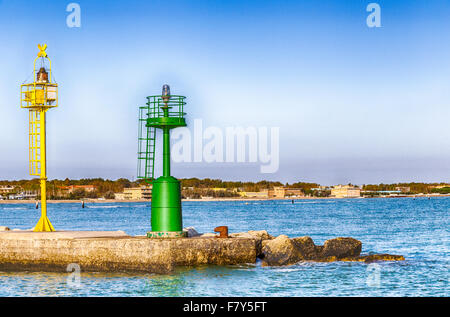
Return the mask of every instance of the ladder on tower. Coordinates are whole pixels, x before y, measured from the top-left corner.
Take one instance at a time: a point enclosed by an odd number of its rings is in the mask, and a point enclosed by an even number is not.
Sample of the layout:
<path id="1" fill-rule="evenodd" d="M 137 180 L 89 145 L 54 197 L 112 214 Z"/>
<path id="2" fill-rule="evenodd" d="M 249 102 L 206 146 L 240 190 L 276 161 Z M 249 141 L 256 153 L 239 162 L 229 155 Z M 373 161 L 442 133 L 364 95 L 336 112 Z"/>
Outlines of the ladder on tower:
<path id="1" fill-rule="evenodd" d="M 41 112 L 38 110 L 29 110 L 29 165 L 30 175 L 35 176 L 40 176 L 41 172 L 41 131 L 40 120 Z"/>
<path id="2" fill-rule="evenodd" d="M 150 184 L 153 181 L 154 177 L 155 144 L 156 138 L 156 128 L 152 127 L 147 127 L 148 107 L 142 107 L 139 119 L 139 125 L 138 148 L 138 178 L 143 179 Z"/>

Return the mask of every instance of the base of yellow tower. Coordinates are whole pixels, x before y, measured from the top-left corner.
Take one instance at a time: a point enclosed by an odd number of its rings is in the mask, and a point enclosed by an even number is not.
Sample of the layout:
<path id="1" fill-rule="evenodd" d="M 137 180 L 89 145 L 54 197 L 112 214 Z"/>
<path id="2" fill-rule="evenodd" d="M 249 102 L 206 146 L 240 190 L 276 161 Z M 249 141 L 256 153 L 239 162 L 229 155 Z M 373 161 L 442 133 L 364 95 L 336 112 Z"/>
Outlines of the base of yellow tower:
<path id="1" fill-rule="evenodd" d="M 51 232 L 56 231 L 47 217 L 41 217 L 40 219 L 33 230 L 35 232 Z"/>

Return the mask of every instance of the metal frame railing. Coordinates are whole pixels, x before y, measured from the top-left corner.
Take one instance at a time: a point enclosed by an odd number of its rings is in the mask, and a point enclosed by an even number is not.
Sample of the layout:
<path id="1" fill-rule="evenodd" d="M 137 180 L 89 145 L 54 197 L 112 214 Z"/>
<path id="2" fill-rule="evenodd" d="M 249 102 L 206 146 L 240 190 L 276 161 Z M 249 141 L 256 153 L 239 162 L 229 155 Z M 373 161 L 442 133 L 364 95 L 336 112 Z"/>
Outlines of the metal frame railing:
<path id="1" fill-rule="evenodd" d="M 170 95 L 169 99 L 166 102 L 161 95 L 148 96 L 146 106 L 139 107 L 138 158 L 138 165 L 137 178 L 145 180 L 148 184 L 154 180 L 155 164 L 156 128 L 166 126 L 167 122 L 151 119 L 170 118 L 175 118 L 184 119 L 185 114 L 184 108 L 186 96 Z M 149 121 L 152 121 L 150 126 Z"/>
<path id="2" fill-rule="evenodd" d="M 38 83 L 34 82 L 29 84 L 21 84 L 21 97 L 20 104 L 21 108 L 53 108 L 58 107 L 58 85 L 54 83 Z M 53 97 L 51 94 L 54 94 L 54 99 Z M 49 98 L 50 95 L 53 98 Z"/>
<path id="3" fill-rule="evenodd" d="M 184 105 L 186 104 L 185 99 L 187 97 L 176 95 L 171 95 L 169 101 L 168 99 L 167 104 L 163 99 L 161 95 L 157 95 L 155 96 L 151 96 L 147 97 L 148 103 L 147 101 L 148 111 L 148 118 L 162 118 L 166 116 L 165 114 L 164 107 L 168 106 L 167 116 L 173 118 L 184 118 L 185 115 L 184 110 Z"/>
<path id="4" fill-rule="evenodd" d="M 154 164 L 155 152 L 156 132 L 156 128 L 152 127 L 147 127 L 148 110 L 148 106 L 144 106 L 139 108 L 138 147 L 138 164 L 137 179 L 143 179 L 150 184 L 154 178 Z"/>

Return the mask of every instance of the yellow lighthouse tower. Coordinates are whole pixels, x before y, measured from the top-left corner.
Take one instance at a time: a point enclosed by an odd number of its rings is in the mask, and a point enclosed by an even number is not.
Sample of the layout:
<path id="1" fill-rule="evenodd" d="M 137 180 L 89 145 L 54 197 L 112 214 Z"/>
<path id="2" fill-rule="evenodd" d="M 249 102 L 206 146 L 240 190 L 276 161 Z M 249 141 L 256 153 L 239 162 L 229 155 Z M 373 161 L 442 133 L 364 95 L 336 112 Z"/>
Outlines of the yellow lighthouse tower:
<path id="1" fill-rule="evenodd" d="M 52 76 L 51 61 L 46 52 L 47 44 L 42 45 L 38 44 L 39 52 L 34 61 L 34 69 L 33 73 L 34 81 L 31 83 L 21 85 L 21 108 L 25 108 L 29 110 L 29 165 L 30 175 L 40 177 L 41 199 L 41 217 L 33 230 L 36 232 L 55 231 L 47 216 L 46 187 L 46 113 L 49 109 L 57 107 L 58 103 L 58 85 L 52 81 Z M 36 63 L 40 61 L 39 70 L 36 69 Z"/>

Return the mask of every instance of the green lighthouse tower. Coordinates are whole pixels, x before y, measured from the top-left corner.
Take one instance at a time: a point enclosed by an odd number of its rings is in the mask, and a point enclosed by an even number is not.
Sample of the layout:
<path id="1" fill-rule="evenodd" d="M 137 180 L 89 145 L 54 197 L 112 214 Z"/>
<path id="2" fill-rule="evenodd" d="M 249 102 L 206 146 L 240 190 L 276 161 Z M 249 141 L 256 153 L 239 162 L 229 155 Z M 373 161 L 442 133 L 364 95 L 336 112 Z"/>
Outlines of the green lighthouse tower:
<path id="1" fill-rule="evenodd" d="M 147 237 L 152 238 L 175 238 L 185 236 L 182 227 L 181 188 L 180 181 L 170 175 L 170 130 L 178 127 L 182 127 L 186 126 L 184 108 L 186 96 L 170 95 L 170 89 L 169 85 L 164 85 L 162 89 L 162 95 L 148 96 L 146 106 L 139 107 L 139 130 L 138 169 L 138 178 L 143 179 L 152 186 L 151 221 L 152 231 L 147 233 Z M 154 177 L 156 134 L 156 129 L 161 129 L 163 133 L 163 175 L 157 178 Z"/>

